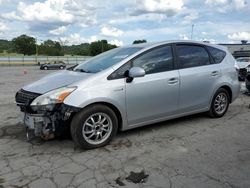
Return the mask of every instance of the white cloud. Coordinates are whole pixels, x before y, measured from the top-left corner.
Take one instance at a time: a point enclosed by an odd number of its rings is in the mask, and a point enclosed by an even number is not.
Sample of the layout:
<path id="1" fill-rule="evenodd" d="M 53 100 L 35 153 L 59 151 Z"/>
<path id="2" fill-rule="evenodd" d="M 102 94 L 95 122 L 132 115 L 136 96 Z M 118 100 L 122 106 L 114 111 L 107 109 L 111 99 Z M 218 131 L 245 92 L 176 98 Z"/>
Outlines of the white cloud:
<path id="1" fill-rule="evenodd" d="M 246 1 L 244 0 L 234 0 L 233 3 L 236 9 L 238 10 L 246 7 L 247 5 Z"/>
<path id="2" fill-rule="evenodd" d="M 247 7 L 247 3 L 246 0 L 206 0 L 205 3 L 206 4 L 212 6 L 216 6 L 218 7 L 218 11 L 221 12 L 226 12 L 230 10 L 236 9 L 237 10 L 243 9 L 243 8 Z"/>
<path id="3" fill-rule="evenodd" d="M 123 41 L 120 41 L 116 39 L 114 40 L 112 40 L 108 43 L 118 46 L 123 46 Z"/>
<path id="4" fill-rule="evenodd" d="M 98 40 L 97 36 L 92 36 L 89 38 L 82 37 L 79 33 L 72 33 L 74 34 L 70 34 L 70 35 L 65 37 L 61 37 L 60 40 L 64 42 L 67 45 L 76 45 L 84 43 L 90 43 Z"/>
<path id="5" fill-rule="evenodd" d="M 189 24 L 195 22 L 193 21 L 199 18 L 199 13 L 197 11 L 191 10 L 193 11 L 189 11 L 188 15 L 186 15 L 183 19 L 182 23 L 185 24 Z"/>
<path id="6" fill-rule="evenodd" d="M 32 21 L 51 22 L 58 22 L 69 23 L 73 22 L 74 18 L 74 15 L 65 10 L 65 4 L 69 2 L 69 0 L 47 0 L 43 3 L 39 2 L 35 2 L 34 4 L 29 5 L 23 2 L 19 2 L 17 9 L 20 14 L 21 19 L 25 20 L 26 21 Z"/>
<path id="7" fill-rule="evenodd" d="M 0 5 L 1 5 L 8 0 L 0 0 Z"/>
<path id="8" fill-rule="evenodd" d="M 21 17 L 17 15 L 15 11 L 13 11 L 11 12 L 5 13 L 1 15 L 3 18 L 11 20 L 21 20 Z"/>
<path id="9" fill-rule="evenodd" d="M 229 0 L 206 0 L 205 3 L 205 4 L 212 5 L 223 5 L 229 2 L 227 1 Z"/>
<path id="10" fill-rule="evenodd" d="M 94 42 L 98 40 L 97 36 L 92 36 L 88 39 L 88 43 L 90 43 Z"/>
<path id="11" fill-rule="evenodd" d="M 190 40 L 188 36 L 185 34 L 180 34 L 179 36 L 181 40 Z"/>
<path id="12" fill-rule="evenodd" d="M 70 35 L 66 37 L 62 37 L 61 39 L 63 42 L 64 40 L 67 45 L 71 45 L 76 44 L 74 45 L 80 44 L 88 41 L 87 40 L 87 39 L 80 36 L 80 34 L 77 33 L 71 34 Z"/>
<path id="13" fill-rule="evenodd" d="M 49 32 L 50 34 L 55 35 L 60 35 L 64 34 L 67 30 L 67 27 L 63 26 L 59 27 L 57 29 L 51 30 Z"/>
<path id="14" fill-rule="evenodd" d="M 136 0 L 136 3 L 137 7 L 134 13 L 134 14 L 138 14 L 155 13 L 160 13 L 168 15 L 166 16 L 171 16 L 181 11 L 183 7 L 184 3 L 183 0 Z"/>
<path id="15" fill-rule="evenodd" d="M 250 32 L 235 32 L 237 33 L 233 33 L 228 35 L 228 39 L 235 40 L 250 40 Z"/>
<path id="16" fill-rule="evenodd" d="M 123 33 L 123 31 L 114 27 L 106 26 L 105 26 L 101 28 L 101 35 L 111 37 L 117 37 L 122 35 Z"/>
<path id="17" fill-rule="evenodd" d="M 47 0 L 43 2 L 35 2 L 30 4 L 23 2 L 19 2 L 15 11 L 7 12 L 9 13 L 3 13 L 1 16 L 6 19 L 13 20 L 24 21 L 30 24 L 38 25 L 41 24 L 54 24 L 54 26 L 60 26 L 70 24 L 83 24 L 87 26 L 96 23 L 94 8 L 90 8 L 87 4 L 77 0 Z"/>
<path id="18" fill-rule="evenodd" d="M 150 14 L 145 14 L 134 16 L 126 16 L 118 18 L 111 19 L 109 22 L 111 24 L 124 24 L 134 22 L 149 21 L 160 22 L 165 19 L 167 18 L 167 16 L 163 14 L 160 14 L 152 13 Z"/>
<path id="19" fill-rule="evenodd" d="M 5 24 L 1 22 L 0 23 L 0 32 L 2 32 L 8 29 L 6 25 L 7 24 Z"/>

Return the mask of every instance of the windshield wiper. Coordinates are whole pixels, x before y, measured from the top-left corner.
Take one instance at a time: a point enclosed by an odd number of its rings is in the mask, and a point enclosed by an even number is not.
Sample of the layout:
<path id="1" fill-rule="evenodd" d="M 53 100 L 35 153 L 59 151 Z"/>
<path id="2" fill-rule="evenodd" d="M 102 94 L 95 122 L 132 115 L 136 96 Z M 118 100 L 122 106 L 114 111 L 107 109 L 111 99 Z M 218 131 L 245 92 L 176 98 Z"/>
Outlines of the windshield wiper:
<path id="1" fill-rule="evenodd" d="M 75 69 L 76 72 L 81 72 L 88 73 L 92 73 L 90 71 L 82 69 Z"/>

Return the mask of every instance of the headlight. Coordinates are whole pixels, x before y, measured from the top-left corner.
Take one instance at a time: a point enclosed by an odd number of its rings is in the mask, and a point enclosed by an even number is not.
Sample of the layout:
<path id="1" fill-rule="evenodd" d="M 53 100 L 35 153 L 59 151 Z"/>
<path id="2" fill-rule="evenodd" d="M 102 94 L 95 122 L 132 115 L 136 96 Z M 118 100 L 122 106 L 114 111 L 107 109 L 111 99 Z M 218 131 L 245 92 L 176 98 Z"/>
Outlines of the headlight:
<path id="1" fill-rule="evenodd" d="M 77 87 L 63 87 L 65 88 L 61 88 L 53 90 L 38 97 L 31 103 L 31 107 L 38 106 L 42 106 L 54 104 L 62 103 L 66 97 L 72 93 L 76 88 Z"/>

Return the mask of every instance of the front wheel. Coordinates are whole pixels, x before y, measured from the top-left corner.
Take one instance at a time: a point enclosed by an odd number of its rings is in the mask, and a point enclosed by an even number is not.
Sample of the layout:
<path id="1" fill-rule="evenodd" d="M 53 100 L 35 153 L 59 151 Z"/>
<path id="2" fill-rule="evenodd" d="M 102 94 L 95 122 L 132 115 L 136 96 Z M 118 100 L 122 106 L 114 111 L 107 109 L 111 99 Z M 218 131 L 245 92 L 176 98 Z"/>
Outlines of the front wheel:
<path id="1" fill-rule="evenodd" d="M 209 112 L 210 117 L 216 118 L 220 118 L 220 117 L 224 116 L 228 109 L 230 101 L 229 95 L 227 90 L 223 88 L 220 88 L 215 94 L 212 101 Z"/>
<path id="2" fill-rule="evenodd" d="M 115 135 L 117 133 L 118 125 L 118 121 L 116 116 L 112 109 L 104 105 L 94 105 L 86 108 L 82 111 L 75 115 L 71 123 L 71 134 L 74 141 L 78 146 L 84 149 L 91 149 L 104 146 L 108 144 Z"/>

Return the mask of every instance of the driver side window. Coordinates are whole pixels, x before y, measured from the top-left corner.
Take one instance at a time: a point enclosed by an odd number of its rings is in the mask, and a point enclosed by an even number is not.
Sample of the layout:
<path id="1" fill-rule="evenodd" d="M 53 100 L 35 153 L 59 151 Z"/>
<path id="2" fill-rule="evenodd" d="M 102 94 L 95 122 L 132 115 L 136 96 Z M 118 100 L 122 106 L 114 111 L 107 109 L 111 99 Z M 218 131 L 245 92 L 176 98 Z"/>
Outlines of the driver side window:
<path id="1" fill-rule="evenodd" d="M 144 69 L 146 73 L 146 74 L 150 74 L 168 71 L 173 70 L 173 60 L 172 49 L 170 45 L 166 46 L 158 47 L 147 52 L 132 61 L 132 62 L 133 67 L 140 67 Z"/>

